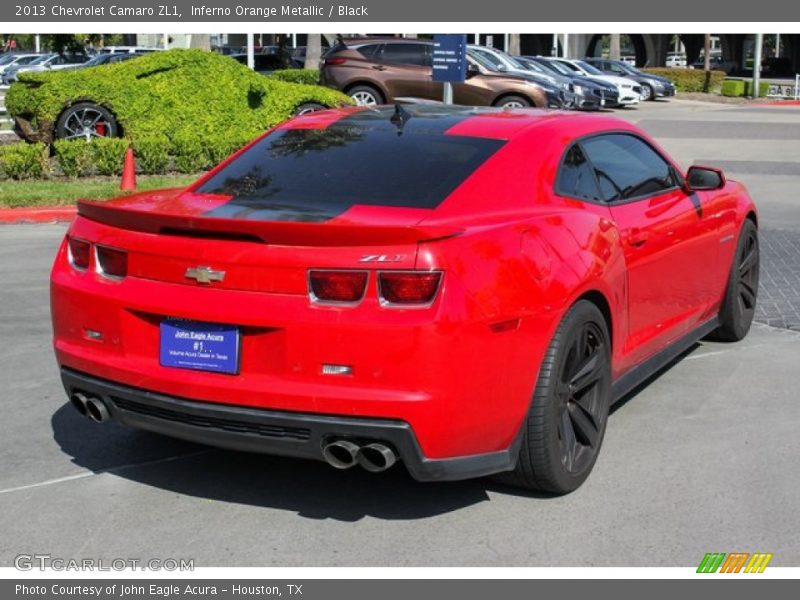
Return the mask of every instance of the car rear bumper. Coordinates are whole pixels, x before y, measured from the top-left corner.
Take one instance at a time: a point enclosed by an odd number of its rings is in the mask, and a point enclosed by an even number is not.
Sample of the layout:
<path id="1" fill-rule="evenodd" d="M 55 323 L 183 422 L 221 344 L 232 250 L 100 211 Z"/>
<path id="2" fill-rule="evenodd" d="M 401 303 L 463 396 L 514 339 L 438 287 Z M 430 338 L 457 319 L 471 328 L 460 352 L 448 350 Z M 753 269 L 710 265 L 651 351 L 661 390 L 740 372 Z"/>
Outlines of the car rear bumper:
<path id="1" fill-rule="evenodd" d="M 324 444 L 335 439 L 348 439 L 364 442 L 381 442 L 392 447 L 413 477 L 420 481 L 441 481 L 469 479 L 514 469 L 521 439 L 519 434 L 507 450 L 458 457 L 432 459 L 425 456 L 410 425 L 402 420 L 337 416 L 285 411 L 268 410 L 190 400 L 111 382 L 62 367 L 61 376 L 64 387 L 70 397 L 77 392 L 102 400 L 112 419 L 126 425 L 189 441 L 230 449 L 324 461 L 322 451 Z"/>

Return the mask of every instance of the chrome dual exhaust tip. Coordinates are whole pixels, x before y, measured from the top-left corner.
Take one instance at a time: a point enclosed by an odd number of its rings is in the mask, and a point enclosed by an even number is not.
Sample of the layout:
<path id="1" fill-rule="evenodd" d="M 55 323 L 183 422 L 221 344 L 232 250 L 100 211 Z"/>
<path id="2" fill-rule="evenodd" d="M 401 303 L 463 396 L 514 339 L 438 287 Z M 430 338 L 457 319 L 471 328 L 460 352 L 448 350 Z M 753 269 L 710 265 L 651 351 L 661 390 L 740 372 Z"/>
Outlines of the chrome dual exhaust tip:
<path id="1" fill-rule="evenodd" d="M 99 397 L 90 396 L 82 392 L 75 392 L 70 397 L 70 402 L 82 416 L 84 416 L 95 422 L 100 423 L 110 420 L 111 416 L 106 404 Z"/>
<path id="2" fill-rule="evenodd" d="M 361 446 L 349 440 L 337 440 L 324 446 L 322 451 L 325 461 L 335 468 L 343 470 L 348 469 L 358 464 L 367 471 L 375 473 L 387 470 L 397 462 L 397 456 L 394 450 L 382 443 L 374 442 Z"/>

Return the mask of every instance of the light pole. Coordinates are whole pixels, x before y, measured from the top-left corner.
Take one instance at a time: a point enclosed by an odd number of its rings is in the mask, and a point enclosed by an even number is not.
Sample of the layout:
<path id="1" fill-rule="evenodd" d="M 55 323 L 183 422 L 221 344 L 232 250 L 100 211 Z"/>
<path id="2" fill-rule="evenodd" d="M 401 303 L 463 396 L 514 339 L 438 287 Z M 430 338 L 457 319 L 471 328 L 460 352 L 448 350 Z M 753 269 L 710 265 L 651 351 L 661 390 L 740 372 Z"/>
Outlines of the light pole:
<path id="1" fill-rule="evenodd" d="M 763 40 L 763 34 L 759 33 L 755 35 L 754 59 L 753 70 L 753 98 L 759 98 L 760 76 L 760 71 Z"/>
<path id="2" fill-rule="evenodd" d="M 249 69 L 254 70 L 254 34 L 248 32 L 247 37 L 247 65 Z"/>

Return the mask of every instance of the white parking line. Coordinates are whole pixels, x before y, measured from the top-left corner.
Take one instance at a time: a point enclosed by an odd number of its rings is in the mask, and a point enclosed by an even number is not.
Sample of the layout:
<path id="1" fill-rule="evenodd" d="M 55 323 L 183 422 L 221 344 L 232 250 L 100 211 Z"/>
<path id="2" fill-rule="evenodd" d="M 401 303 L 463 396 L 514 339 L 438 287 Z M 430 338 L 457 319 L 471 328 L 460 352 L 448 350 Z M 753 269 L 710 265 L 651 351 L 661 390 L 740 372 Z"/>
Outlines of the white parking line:
<path id="1" fill-rule="evenodd" d="M 111 467 L 97 471 L 89 471 L 73 475 L 15 487 L 0 490 L 0 495 L 14 492 L 27 490 L 60 483 L 77 480 L 107 473 L 112 473 L 132 468 L 147 466 L 172 462 L 181 459 L 188 458 L 215 451 L 214 447 L 189 453 L 135 463 Z"/>

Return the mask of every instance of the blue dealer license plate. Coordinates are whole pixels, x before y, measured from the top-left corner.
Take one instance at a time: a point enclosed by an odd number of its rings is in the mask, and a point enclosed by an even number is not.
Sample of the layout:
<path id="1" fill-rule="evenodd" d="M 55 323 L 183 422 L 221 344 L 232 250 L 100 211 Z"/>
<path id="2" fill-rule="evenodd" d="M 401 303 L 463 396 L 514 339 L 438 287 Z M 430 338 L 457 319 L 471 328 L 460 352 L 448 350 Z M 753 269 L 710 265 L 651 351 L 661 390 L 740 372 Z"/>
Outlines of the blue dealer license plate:
<path id="1" fill-rule="evenodd" d="M 161 366 L 233 374 L 238 373 L 239 365 L 240 331 L 234 326 L 197 322 L 178 319 L 166 319 L 160 323 L 160 362 Z"/>

